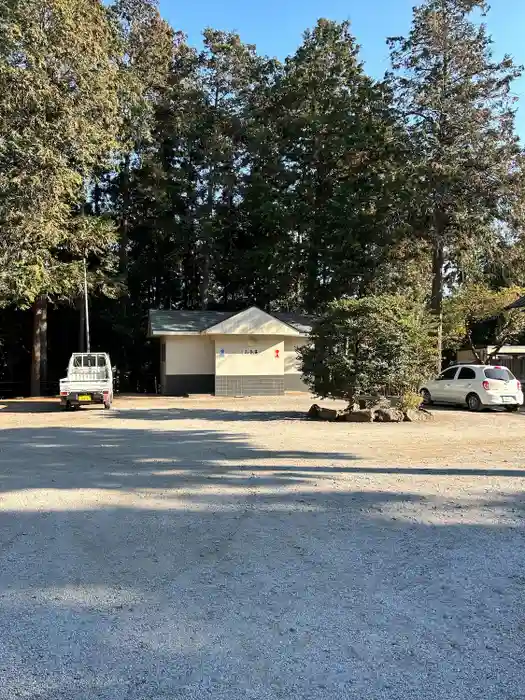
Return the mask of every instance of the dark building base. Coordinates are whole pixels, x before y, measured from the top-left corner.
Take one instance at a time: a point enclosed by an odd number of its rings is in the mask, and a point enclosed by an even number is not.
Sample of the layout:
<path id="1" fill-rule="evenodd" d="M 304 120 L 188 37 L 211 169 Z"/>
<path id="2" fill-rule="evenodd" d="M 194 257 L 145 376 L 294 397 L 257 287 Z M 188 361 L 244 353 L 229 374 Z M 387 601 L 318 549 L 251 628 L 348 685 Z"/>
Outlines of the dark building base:
<path id="1" fill-rule="evenodd" d="M 188 375 L 166 375 L 164 395 L 181 396 L 192 394 L 215 394 L 219 396 L 275 396 L 282 395 L 286 392 L 309 392 L 308 386 L 303 382 L 301 375 L 243 376 Z"/>
<path id="2" fill-rule="evenodd" d="M 218 396 L 270 396 L 283 395 L 285 391 L 284 380 L 284 375 L 270 376 L 250 376 L 219 376 L 215 377 L 215 394 Z"/>
<path id="3" fill-rule="evenodd" d="M 167 375 L 164 394 L 174 396 L 183 396 L 187 394 L 213 394 L 215 387 L 215 375 Z"/>
<path id="4" fill-rule="evenodd" d="M 298 374 L 284 374 L 284 383 L 285 391 L 290 392 L 302 392 L 309 393 L 310 390 L 306 383 L 302 380 L 302 375 Z"/>

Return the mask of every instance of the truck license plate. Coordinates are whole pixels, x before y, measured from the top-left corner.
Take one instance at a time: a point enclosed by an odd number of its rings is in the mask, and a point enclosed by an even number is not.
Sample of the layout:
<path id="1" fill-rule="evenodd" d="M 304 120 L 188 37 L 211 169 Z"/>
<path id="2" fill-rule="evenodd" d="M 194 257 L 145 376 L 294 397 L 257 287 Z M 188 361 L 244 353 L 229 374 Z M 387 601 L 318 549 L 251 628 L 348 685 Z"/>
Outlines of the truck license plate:
<path id="1" fill-rule="evenodd" d="M 78 400 L 81 401 L 91 401 L 91 396 L 89 395 L 79 395 Z"/>

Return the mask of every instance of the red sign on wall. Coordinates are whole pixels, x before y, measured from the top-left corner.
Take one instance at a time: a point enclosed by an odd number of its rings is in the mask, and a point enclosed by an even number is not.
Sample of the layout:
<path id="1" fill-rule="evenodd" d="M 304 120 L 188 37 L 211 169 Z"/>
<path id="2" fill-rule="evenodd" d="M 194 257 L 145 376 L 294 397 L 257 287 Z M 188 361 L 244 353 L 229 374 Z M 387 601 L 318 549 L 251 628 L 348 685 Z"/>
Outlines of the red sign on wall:
<path id="1" fill-rule="evenodd" d="M 279 359 L 279 355 L 280 351 L 279 349 L 275 349 L 275 358 L 278 359 Z"/>

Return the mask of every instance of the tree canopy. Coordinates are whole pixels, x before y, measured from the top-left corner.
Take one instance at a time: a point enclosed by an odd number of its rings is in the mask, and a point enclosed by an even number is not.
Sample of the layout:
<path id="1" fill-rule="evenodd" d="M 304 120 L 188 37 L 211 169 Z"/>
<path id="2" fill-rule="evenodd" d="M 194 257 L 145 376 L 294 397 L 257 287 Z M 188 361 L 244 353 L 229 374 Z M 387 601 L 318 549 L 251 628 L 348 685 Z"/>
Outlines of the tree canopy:
<path id="1" fill-rule="evenodd" d="M 241 309 L 254 304 L 270 311 L 299 311 L 332 317 L 360 309 L 379 319 L 375 300 L 430 329 L 429 344 L 438 365 L 442 350 L 453 351 L 460 345 L 520 338 L 522 317 L 514 314 L 510 331 L 503 300 L 525 286 L 523 151 L 516 133 L 513 82 L 521 71 L 509 56 L 496 56 L 484 16 L 490 11 L 482 0 L 423 0 L 415 9 L 408 35 L 390 39 L 391 69 L 382 81 L 368 76 L 350 23 L 321 19 L 306 31 L 296 51 L 282 62 L 264 55 L 235 32 L 206 28 L 198 49 L 162 17 L 156 0 L 5 0 L 0 7 L 0 379 L 13 382 L 33 368 L 33 393 L 58 378 L 70 352 L 81 349 L 83 266 L 87 264 L 94 344 L 111 353 L 123 388 L 153 391 L 158 373 L 158 351 L 144 336 L 149 308 Z M 435 321 L 422 323 L 425 310 L 431 310 Z"/>
<path id="2" fill-rule="evenodd" d="M 408 36 L 389 39 L 392 63 L 389 80 L 395 91 L 397 108 L 409 134 L 413 152 L 409 164 L 412 199 L 410 215 L 415 234 L 428 241 L 432 254 L 432 277 L 430 305 L 437 317 L 439 339 L 441 335 L 443 298 L 448 280 L 467 277 L 473 273 L 472 266 L 480 261 L 476 258 L 499 244 L 497 233 L 501 232 L 502 244 L 510 231 L 521 230 L 523 225 L 522 151 L 515 129 L 515 97 L 512 92 L 512 82 L 521 75 L 521 70 L 508 55 L 499 60 L 494 58 L 491 38 L 484 23 L 477 23 L 475 13 L 487 13 L 488 6 L 485 0 L 427 0 L 414 9 L 412 28 Z"/>

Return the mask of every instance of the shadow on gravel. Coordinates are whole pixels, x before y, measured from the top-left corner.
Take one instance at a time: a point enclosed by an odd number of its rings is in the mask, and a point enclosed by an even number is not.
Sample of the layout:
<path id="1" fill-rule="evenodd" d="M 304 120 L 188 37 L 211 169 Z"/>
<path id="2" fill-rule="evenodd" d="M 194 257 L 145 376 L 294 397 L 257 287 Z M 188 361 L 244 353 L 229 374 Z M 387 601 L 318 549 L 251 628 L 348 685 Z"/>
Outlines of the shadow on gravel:
<path id="1" fill-rule="evenodd" d="M 523 669 L 523 546 L 525 507 L 523 492 L 490 494 L 494 482 L 476 480 L 467 500 L 456 501 L 446 476 L 525 477 L 525 470 L 359 467 L 357 455 L 290 450 L 270 451 L 251 445 L 248 437 L 215 430 L 170 430 L 59 427 L 0 430 L 0 490 L 5 493 L 0 515 L 0 700 L 22 697 L 61 700 L 268 700 L 377 700 L 420 700 L 431 696 L 435 700 L 525 697 Z M 436 496 L 411 493 L 409 474 L 443 475 L 444 493 Z M 49 505 L 34 506 L 32 489 L 68 490 L 49 496 Z M 382 487 L 381 474 L 399 474 L 405 484 L 392 492 Z M 298 460 L 333 460 L 349 466 L 297 466 Z M 344 473 L 363 477 L 333 488 L 333 476 Z M 97 489 L 88 505 L 76 489 Z M 23 492 L 7 506 L 8 491 Z M 247 462 L 264 458 L 270 467 Z"/>
<path id="2" fill-rule="evenodd" d="M 469 518 L 471 504 L 435 523 L 415 519 L 430 517 L 437 502 L 406 492 L 337 492 L 265 493 L 265 479 L 255 480 L 249 495 L 223 494 L 209 508 L 204 497 L 182 507 L 169 499 L 156 508 L 101 506 L 88 509 L 0 512 L 1 554 L 0 581 L 0 666 L 3 676 L 0 698 L 26 697 L 59 700 L 195 700 L 234 700 L 278 698 L 289 700 L 356 700 L 477 699 L 504 700 L 525 695 L 522 661 L 523 598 L 525 587 L 520 546 L 524 530 L 510 524 L 462 523 L 460 517 Z M 512 510 L 515 500 L 510 496 L 497 507 Z"/>
<path id="3" fill-rule="evenodd" d="M 117 414 L 121 413 L 123 418 L 146 421 L 189 420 L 193 419 L 198 420 L 242 422 L 291 421 L 306 420 L 306 411 L 273 410 L 265 411 L 254 411 L 240 407 L 236 409 L 206 409 L 197 407 L 187 408 L 181 408 L 177 407 L 160 409 L 117 409 Z"/>
<path id="4" fill-rule="evenodd" d="M 166 421 L 189 420 L 194 419 L 215 422 L 219 421 L 228 422 L 249 422 L 294 421 L 307 420 L 307 408 L 303 411 L 277 410 L 270 410 L 266 411 L 245 409 L 240 405 L 238 409 L 204 408 L 196 406 L 189 408 L 178 407 L 158 409 L 154 408 L 142 409 L 129 409 L 116 407 L 116 415 L 121 414 L 123 418 L 127 419 L 145 421 Z M 432 406 L 427 409 L 431 412 L 455 414 L 454 413 L 468 414 L 468 409 L 454 406 Z M 500 413 L 511 415 L 520 415 L 525 416 L 524 412 L 508 414 L 504 409 L 487 409 L 484 413 Z M 334 423 L 334 425 L 347 425 L 344 423 Z"/>
<path id="5" fill-rule="evenodd" d="M 248 487 L 256 474 L 258 485 L 270 487 L 303 484 L 309 481 L 329 480 L 339 474 L 368 475 L 410 475 L 525 478 L 525 469 L 515 468 L 465 467 L 428 467 L 358 466 L 359 456 L 346 453 L 293 450 L 269 450 L 253 445 L 244 436 L 215 430 L 189 430 L 155 431 L 140 429 L 54 427 L 8 429 L 0 431 L 0 491 L 49 488 L 57 489 L 94 488 L 116 490 L 193 488 L 197 486 L 219 484 L 236 490 Z M 313 464 L 298 466 L 297 462 L 303 460 L 348 462 L 348 465 Z M 264 460 L 266 464 L 257 464 L 257 460 Z"/>
<path id="6" fill-rule="evenodd" d="M 270 451 L 253 445 L 241 435 L 235 435 L 215 430 L 192 430 L 154 431 L 142 429 L 54 427 L 7 429 L 0 431 L 0 492 L 26 489 L 45 488 L 68 489 L 74 488 L 141 489 L 172 489 L 217 483 L 239 489 L 250 483 L 251 473 L 263 468 L 256 465 L 242 465 L 254 460 L 290 460 L 291 465 L 305 459 L 352 461 L 358 458 L 351 454 L 290 450 Z M 285 468 L 274 464 L 264 469 L 274 474 L 263 478 L 264 485 L 273 486 L 297 483 L 322 476 L 322 472 L 288 476 Z"/>
<path id="7" fill-rule="evenodd" d="M 53 413 L 61 410 L 60 407 L 59 399 L 54 399 L 52 400 L 44 400 L 40 401 L 36 400 L 0 400 L 0 418 L 3 413 Z"/>

